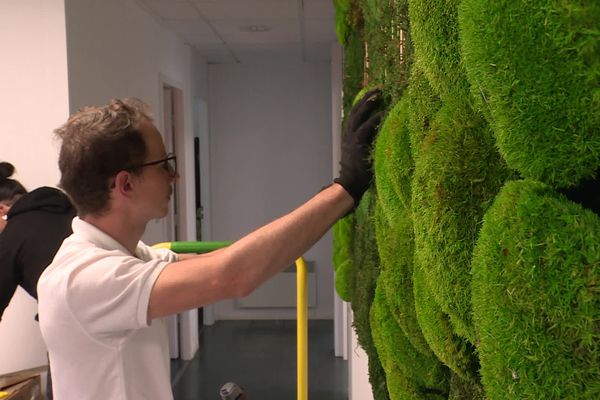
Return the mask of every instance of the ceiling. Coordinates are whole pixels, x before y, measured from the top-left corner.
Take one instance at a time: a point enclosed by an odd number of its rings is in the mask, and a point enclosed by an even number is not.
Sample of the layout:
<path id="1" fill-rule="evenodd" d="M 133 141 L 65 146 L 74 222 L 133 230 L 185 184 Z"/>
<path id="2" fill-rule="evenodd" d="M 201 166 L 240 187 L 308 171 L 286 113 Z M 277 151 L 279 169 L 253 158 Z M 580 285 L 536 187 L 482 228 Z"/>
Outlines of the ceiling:
<path id="1" fill-rule="evenodd" d="M 206 58 L 209 63 L 251 63 L 266 60 L 315 62 L 330 60 L 331 43 L 336 41 L 335 32 L 335 13 L 332 0 L 135 0 L 156 18 L 163 26 L 172 31 Z"/>

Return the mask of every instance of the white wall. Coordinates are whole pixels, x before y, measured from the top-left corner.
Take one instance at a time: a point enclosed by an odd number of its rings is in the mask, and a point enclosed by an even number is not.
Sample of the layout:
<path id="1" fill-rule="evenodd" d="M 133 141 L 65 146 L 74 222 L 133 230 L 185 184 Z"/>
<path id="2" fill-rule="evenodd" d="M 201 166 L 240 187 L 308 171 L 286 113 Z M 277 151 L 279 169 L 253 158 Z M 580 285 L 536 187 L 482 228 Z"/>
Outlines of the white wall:
<path id="1" fill-rule="evenodd" d="M 210 170 L 212 240 L 234 240 L 293 209 L 312 196 L 331 181 L 331 101 L 329 64 L 274 64 L 266 62 L 260 65 L 209 65 Z M 333 318 L 333 276 L 331 264 L 331 235 L 328 234 L 304 255 L 308 261 L 316 261 L 318 309 L 308 311 L 311 318 Z M 295 318 L 295 310 L 239 310 L 231 300 L 215 305 L 216 319 L 245 318 Z"/>
<path id="2" fill-rule="evenodd" d="M 348 343 L 350 347 L 348 350 L 350 354 L 348 361 L 349 387 L 348 386 L 349 400 L 373 400 L 373 394 L 371 385 L 369 380 L 368 357 L 364 349 L 360 346 L 356 332 L 353 326 L 353 313 L 349 310 L 348 335 L 350 339 Z"/>
<path id="3" fill-rule="evenodd" d="M 42 185 L 55 186 L 59 178 L 57 163 L 57 144 L 53 139 L 52 130 L 66 120 L 68 113 L 66 46 L 64 23 L 64 5 L 62 0 L 8 0 L 0 2 L 0 49 L 2 62 L 0 62 L 0 127 L 0 160 L 12 162 L 18 170 L 15 177 L 30 190 Z M 0 374 L 31 367 L 46 364 L 46 353 L 37 322 L 33 321 L 37 310 L 36 302 L 20 288 L 6 311 L 0 324 Z"/>

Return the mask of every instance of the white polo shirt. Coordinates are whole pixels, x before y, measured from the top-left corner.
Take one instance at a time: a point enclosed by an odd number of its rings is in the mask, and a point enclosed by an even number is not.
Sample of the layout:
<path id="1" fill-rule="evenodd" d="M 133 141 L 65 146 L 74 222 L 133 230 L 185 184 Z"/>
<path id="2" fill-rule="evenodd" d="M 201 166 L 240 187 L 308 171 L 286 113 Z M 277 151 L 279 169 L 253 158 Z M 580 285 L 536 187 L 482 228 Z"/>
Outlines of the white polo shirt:
<path id="1" fill-rule="evenodd" d="M 38 282 L 39 312 L 40 327 L 49 352 L 54 396 L 55 400 L 103 400 L 172 399 L 167 331 L 163 319 L 155 319 L 148 325 L 147 314 L 151 290 L 162 269 L 169 263 L 177 260 L 177 255 L 169 250 L 154 250 L 140 241 L 133 255 L 114 239 L 89 223 L 76 218 L 72 222 L 73 234 L 64 241 L 50 266 L 45 269 Z"/>

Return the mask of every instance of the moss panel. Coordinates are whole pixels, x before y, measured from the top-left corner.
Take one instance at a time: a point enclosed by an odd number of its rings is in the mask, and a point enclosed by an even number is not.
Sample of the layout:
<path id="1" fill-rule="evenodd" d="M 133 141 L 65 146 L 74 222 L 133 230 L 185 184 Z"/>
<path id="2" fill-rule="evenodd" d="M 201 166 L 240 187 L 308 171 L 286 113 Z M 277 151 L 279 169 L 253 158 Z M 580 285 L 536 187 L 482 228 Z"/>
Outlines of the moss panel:
<path id="1" fill-rule="evenodd" d="M 408 95 L 392 108 L 384 120 L 377 137 L 374 149 L 374 164 L 375 180 L 379 202 L 387 214 L 391 214 L 399 207 L 410 210 L 411 194 L 411 182 L 414 166 L 410 144 L 410 135 L 408 127 L 409 113 Z"/>
<path id="2" fill-rule="evenodd" d="M 455 92 L 457 88 L 468 89 L 468 83 L 460 55 L 458 16 L 458 8 L 459 0 L 409 0 L 409 9 L 411 24 L 411 32 L 416 62 L 419 68 L 424 71 L 433 88 L 441 95 L 442 99 L 452 95 L 451 91 Z"/>
<path id="3" fill-rule="evenodd" d="M 408 124 L 412 156 L 413 160 L 419 156 L 419 152 L 426 135 L 433 129 L 437 129 L 437 126 L 432 126 L 434 117 L 442 105 L 439 95 L 434 91 L 425 75 L 419 68 L 415 67 L 412 72 L 407 91 L 408 103 Z"/>
<path id="4" fill-rule="evenodd" d="M 343 107 L 344 115 L 348 115 L 357 94 L 363 86 L 364 76 L 364 60 L 365 54 L 364 37 L 364 33 L 362 17 L 359 12 L 353 11 L 354 18 L 352 28 L 348 35 L 348 39 L 344 49 L 343 82 Z"/>
<path id="5" fill-rule="evenodd" d="M 460 32 L 462 54 L 469 79 L 474 91 L 481 93 L 489 108 L 490 122 L 493 127 L 500 151 L 510 167 L 519 171 L 523 177 L 539 180 L 556 187 L 568 187 L 587 177 L 594 175 L 600 164 L 600 2 L 589 0 L 551 0 L 521 1 L 499 0 L 495 1 L 463 0 L 459 8 Z"/>
<path id="6" fill-rule="evenodd" d="M 385 374 L 374 345 L 371 330 L 369 312 L 374 299 L 376 282 L 380 272 L 379 261 L 375 239 L 374 216 L 376 198 L 371 189 L 365 193 L 355 212 L 354 255 L 353 291 L 351 304 L 354 315 L 354 326 L 359 344 L 365 351 L 368 357 L 369 371 L 369 377 L 372 387 L 374 398 L 378 400 L 388 399 Z"/>
<path id="7" fill-rule="evenodd" d="M 365 22 L 365 38 L 368 51 L 369 69 L 368 67 L 369 85 L 379 84 L 383 86 L 384 94 L 394 102 L 398 101 L 407 85 L 412 58 L 412 48 L 410 36 L 407 0 L 361 0 L 360 4 Z"/>
<path id="8" fill-rule="evenodd" d="M 483 387 L 480 382 L 475 382 L 471 380 L 466 380 L 457 375 L 453 373 L 451 376 L 450 385 L 450 392 L 447 400 L 488 400 L 485 395 Z"/>
<path id="9" fill-rule="evenodd" d="M 389 395 L 392 400 L 399 399 L 446 399 L 449 387 L 449 370 L 441 364 L 439 360 L 431 352 L 427 357 L 414 348 L 392 316 L 381 283 L 382 277 L 380 274 L 370 315 L 373 338 L 379 357 L 386 373 Z M 393 381 L 398 380 L 400 374 L 402 378 L 404 385 L 389 385 Z"/>
<path id="10" fill-rule="evenodd" d="M 424 338 L 417 320 L 414 301 L 412 277 L 413 271 L 413 263 L 414 245 L 411 219 L 405 210 L 394 223 L 393 229 L 384 216 L 379 206 L 376 215 L 376 228 L 377 244 L 381 263 L 380 284 L 387 300 L 390 312 L 412 344 L 416 348 L 424 355 L 432 355 L 431 349 Z"/>
<path id="11" fill-rule="evenodd" d="M 439 306 L 427 285 L 426 278 L 420 266 L 416 262 L 413 277 L 413 284 L 416 312 L 418 321 L 424 335 L 430 347 L 438 358 L 456 374 L 465 380 L 478 382 L 478 363 L 474 353 L 474 347 L 463 339 L 454 334 L 448 317 Z"/>
<path id="12" fill-rule="evenodd" d="M 403 100 L 394 107 L 387 117 L 378 135 L 374 153 L 375 181 L 378 201 L 375 215 L 377 243 L 383 276 L 380 281 L 385 293 L 390 311 L 414 347 L 424 354 L 432 354 L 422 334 L 416 318 L 412 285 L 414 242 L 410 202 L 410 187 L 412 171 L 412 162 L 407 124 L 407 101 Z"/>
<path id="13" fill-rule="evenodd" d="M 598 216 L 557 194 L 548 186 L 538 182 L 526 180 L 507 183 L 486 215 L 476 249 L 473 264 L 473 301 L 475 322 L 480 336 L 479 352 L 481 361 L 481 372 L 487 396 L 491 399 L 600 399 L 600 220 Z"/>
<path id="14" fill-rule="evenodd" d="M 335 273 L 335 286 L 337 294 L 345 301 L 351 301 L 352 290 L 353 256 L 352 252 L 353 246 L 353 238 L 354 218 L 353 213 L 337 221 L 333 228 L 333 265 Z"/>
<path id="15" fill-rule="evenodd" d="M 493 138 L 484 119 L 472 111 L 468 104 L 457 101 L 453 104 L 447 101 L 433 118 L 430 129 L 426 134 L 416 156 L 412 190 L 413 220 L 415 231 L 415 253 L 424 269 L 431 289 L 439 305 L 450 317 L 453 328 L 461 336 L 473 342 L 475 338 L 471 318 L 470 293 L 470 273 L 472 252 L 484 213 L 503 183 L 506 176 L 506 171 L 493 143 Z"/>

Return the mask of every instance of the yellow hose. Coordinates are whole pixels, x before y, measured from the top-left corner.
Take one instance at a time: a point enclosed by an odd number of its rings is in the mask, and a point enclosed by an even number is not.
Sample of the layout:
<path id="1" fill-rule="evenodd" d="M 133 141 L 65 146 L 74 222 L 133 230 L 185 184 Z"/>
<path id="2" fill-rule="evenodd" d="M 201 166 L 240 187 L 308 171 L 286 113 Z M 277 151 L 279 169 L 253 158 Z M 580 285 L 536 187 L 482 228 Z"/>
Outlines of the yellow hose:
<path id="1" fill-rule="evenodd" d="M 297 400 L 307 400 L 308 372 L 308 365 L 307 338 L 308 334 L 307 297 L 307 267 L 304 259 L 301 257 L 296 260 L 297 274 Z"/>

